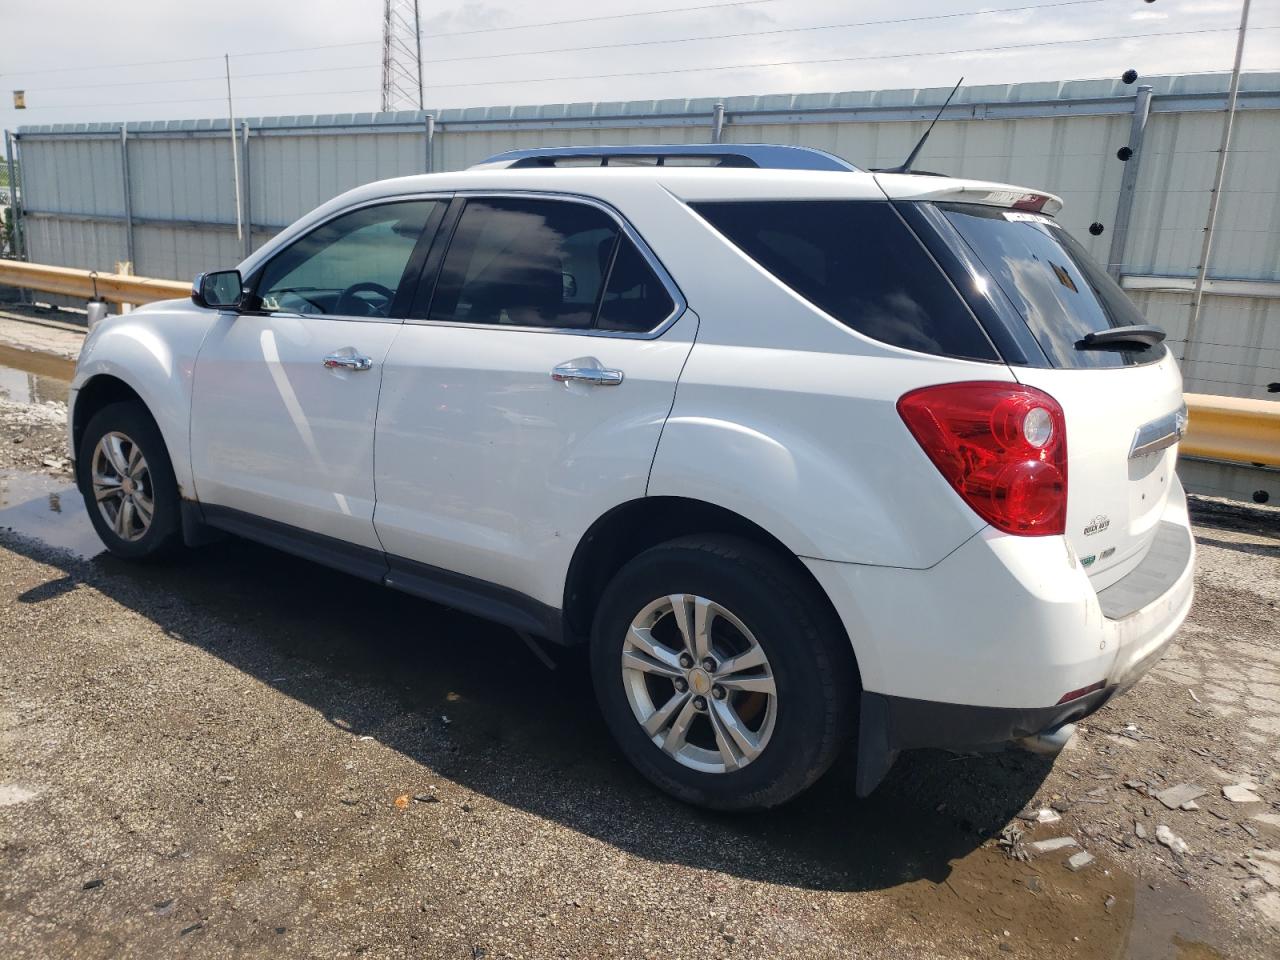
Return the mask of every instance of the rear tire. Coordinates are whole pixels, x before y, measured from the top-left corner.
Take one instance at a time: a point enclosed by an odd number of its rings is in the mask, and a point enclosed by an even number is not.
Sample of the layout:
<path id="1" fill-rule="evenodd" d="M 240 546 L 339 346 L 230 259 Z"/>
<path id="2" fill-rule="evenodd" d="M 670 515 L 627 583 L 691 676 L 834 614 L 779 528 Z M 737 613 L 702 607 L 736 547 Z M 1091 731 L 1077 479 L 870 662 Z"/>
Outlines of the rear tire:
<path id="1" fill-rule="evenodd" d="M 138 402 L 124 401 L 108 405 L 92 416 L 82 436 L 77 458 L 77 478 L 89 517 L 100 538 L 110 552 L 123 558 L 144 561 L 170 556 L 181 544 L 180 498 L 173 469 L 161 434 L 149 412 Z"/>
<path id="2" fill-rule="evenodd" d="M 850 707 L 857 689 L 856 668 L 843 631 L 821 595 L 781 558 L 751 541 L 719 535 L 680 538 L 647 550 L 628 563 L 609 584 L 596 612 L 591 641 L 592 680 L 607 724 L 625 755 L 646 778 L 678 799 L 710 809 L 736 811 L 776 807 L 801 793 L 828 769 L 850 734 Z"/>

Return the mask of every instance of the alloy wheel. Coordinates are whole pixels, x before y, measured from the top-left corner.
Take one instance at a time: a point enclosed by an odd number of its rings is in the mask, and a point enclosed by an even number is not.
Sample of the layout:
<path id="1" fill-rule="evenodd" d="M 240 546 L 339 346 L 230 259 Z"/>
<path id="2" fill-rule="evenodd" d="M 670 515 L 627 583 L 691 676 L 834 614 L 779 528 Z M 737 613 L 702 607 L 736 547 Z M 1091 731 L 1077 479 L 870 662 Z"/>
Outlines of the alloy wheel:
<path id="1" fill-rule="evenodd" d="M 624 686 L 634 717 L 654 744 L 682 765 L 701 772 L 722 773 L 738 770 L 757 759 L 767 746 L 776 724 L 778 701 L 775 679 L 764 651 L 753 633 L 730 611 L 714 601 L 691 594 L 673 594 L 648 603 L 633 619 L 623 646 L 621 661 Z"/>
<path id="2" fill-rule="evenodd" d="M 140 447 L 124 433 L 114 431 L 104 434 L 95 447 L 91 463 L 91 484 L 99 511 L 115 534 L 125 541 L 139 541 L 151 527 L 154 511 L 154 492 L 149 467 Z"/>

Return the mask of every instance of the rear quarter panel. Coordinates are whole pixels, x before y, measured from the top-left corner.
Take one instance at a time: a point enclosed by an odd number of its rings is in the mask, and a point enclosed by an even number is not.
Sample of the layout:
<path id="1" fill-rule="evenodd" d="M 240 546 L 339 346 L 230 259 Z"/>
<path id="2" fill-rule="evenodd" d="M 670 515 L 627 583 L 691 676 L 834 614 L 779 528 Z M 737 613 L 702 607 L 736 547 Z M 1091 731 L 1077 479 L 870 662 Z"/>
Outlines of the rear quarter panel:
<path id="1" fill-rule="evenodd" d="M 968 380 L 1014 381 L 1008 366 L 933 356 L 886 345 L 851 330 L 804 300 L 728 242 L 685 205 L 677 204 L 651 239 L 661 257 L 672 251 L 672 272 L 701 321 L 697 340 L 680 379 L 673 408 L 661 437 L 647 493 L 701 499 L 730 509 L 762 526 L 799 556 L 847 562 L 915 568 L 931 567 L 984 526 L 941 476 L 902 422 L 895 405 L 903 393 L 928 384 Z"/>
<path id="2" fill-rule="evenodd" d="M 921 569 L 935 564 L 985 525 L 961 502 L 906 429 L 895 407 L 899 395 L 928 383 L 974 378 L 973 365 L 939 359 L 874 357 L 708 344 L 699 341 L 694 347 L 678 387 L 676 401 L 661 438 L 648 489 L 649 494 L 687 497 L 714 503 L 738 513 L 769 531 L 800 557 Z M 1003 368 L 979 365 L 981 379 L 1010 379 Z"/>

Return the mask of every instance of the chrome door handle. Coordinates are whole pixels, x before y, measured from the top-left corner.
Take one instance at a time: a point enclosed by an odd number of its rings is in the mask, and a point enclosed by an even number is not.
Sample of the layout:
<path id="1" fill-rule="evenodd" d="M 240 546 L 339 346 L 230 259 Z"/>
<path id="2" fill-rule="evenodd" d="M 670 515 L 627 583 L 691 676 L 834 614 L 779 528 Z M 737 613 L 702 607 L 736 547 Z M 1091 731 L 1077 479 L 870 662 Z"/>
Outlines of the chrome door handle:
<path id="1" fill-rule="evenodd" d="M 596 358 L 588 357 L 569 361 L 558 365 L 551 370 L 551 378 L 558 382 L 581 382 L 601 386 L 620 385 L 624 379 L 623 370 L 604 368 Z"/>
<path id="2" fill-rule="evenodd" d="M 330 369 L 344 369 L 356 371 L 366 371 L 372 368 L 372 359 L 360 355 L 330 354 L 324 358 L 322 362 L 324 367 Z"/>

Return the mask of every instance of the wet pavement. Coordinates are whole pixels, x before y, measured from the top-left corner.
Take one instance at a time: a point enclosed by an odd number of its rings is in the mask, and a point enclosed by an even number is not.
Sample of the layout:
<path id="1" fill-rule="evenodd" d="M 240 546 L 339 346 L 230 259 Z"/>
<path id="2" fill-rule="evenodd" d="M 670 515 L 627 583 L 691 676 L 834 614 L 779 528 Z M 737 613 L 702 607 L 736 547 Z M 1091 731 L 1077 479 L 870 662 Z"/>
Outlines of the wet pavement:
<path id="1" fill-rule="evenodd" d="M 8 956 L 767 957 L 978 957 L 1270 958 L 1280 953 L 1280 917 L 1265 913 L 1275 891 L 1257 857 L 1280 846 L 1280 834 L 1255 816 L 1280 810 L 1280 727 L 1267 727 L 1280 711 L 1280 523 L 1270 514 L 1211 507 L 1198 514 L 1202 555 L 1199 597 L 1180 647 L 1128 696 L 1101 710 L 1056 761 L 1016 752 L 977 756 L 924 752 L 904 756 L 872 798 L 854 800 L 850 756 L 800 801 L 769 814 L 714 816 L 674 803 L 635 775 L 608 742 L 580 659 L 562 654 L 548 671 L 511 631 L 240 541 L 224 540 L 164 566 L 129 565 L 104 554 L 67 477 L 0 469 L 0 936 Z M 1098 859 L 1079 873 L 1063 865 L 1069 850 L 1022 861 L 999 843 L 1013 825 L 1026 841 L 1069 835 Z M 17 403 L 58 401 L 56 375 L 0 370 L 0 390 Z M 1209 788 L 1196 810 L 1167 810 L 1128 781 L 1161 787 L 1188 780 Z M 1250 777 L 1264 800 L 1241 808 L 1221 799 L 1220 785 Z M 1151 839 L 1158 824 L 1169 824 L 1192 848 L 1177 856 Z M 1032 826 L 1017 814 L 1048 806 L 1062 809 L 1059 822 Z"/>
<path id="2" fill-rule="evenodd" d="M 103 552 L 102 545 L 88 520 L 81 494 L 70 481 L 39 474 L 0 469 L 0 529 L 17 532 L 53 547 L 61 548 L 81 557 L 87 558 Z"/>

